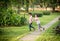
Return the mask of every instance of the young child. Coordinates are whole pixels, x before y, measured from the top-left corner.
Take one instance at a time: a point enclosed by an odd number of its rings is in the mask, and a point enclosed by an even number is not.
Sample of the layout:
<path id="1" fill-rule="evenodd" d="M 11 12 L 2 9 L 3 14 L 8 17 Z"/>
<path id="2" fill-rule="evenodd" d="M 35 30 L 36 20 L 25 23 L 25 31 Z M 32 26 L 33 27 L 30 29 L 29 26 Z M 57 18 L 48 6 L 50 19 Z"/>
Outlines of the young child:
<path id="1" fill-rule="evenodd" d="M 35 15 L 35 20 L 38 26 L 38 30 L 43 30 L 40 28 L 42 28 L 40 24 L 40 21 L 37 15 Z"/>
<path id="2" fill-rule="evenodd" d="M 29 20 L 29 28 L 30 32 L 32 27 L 35 31 L 35 29 L 32 25 L 33 20 L 32 15 L 33 14 L 29 13 L 29 17 L 30 15 Z"/>

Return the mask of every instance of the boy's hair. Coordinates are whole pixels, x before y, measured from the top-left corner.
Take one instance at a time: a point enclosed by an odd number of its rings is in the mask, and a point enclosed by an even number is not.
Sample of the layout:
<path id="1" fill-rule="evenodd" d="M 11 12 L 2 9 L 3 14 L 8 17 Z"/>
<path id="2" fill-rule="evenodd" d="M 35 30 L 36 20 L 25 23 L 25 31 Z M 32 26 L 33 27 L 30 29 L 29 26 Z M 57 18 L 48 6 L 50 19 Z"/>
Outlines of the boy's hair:
<path id="1" fill-rule="evenodd" d="M 32 15 L 32 13 L 29 13 L 29 15 Z"/>

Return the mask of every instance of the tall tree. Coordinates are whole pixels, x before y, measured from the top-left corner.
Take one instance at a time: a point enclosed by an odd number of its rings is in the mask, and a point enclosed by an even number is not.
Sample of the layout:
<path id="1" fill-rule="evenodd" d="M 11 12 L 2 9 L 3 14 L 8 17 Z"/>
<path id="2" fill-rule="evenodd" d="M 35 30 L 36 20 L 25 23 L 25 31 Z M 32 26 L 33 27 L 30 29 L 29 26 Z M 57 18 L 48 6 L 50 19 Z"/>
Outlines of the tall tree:
<path id="1" fill-rule="evenodd" d="M 55 10 L 56 5 L 57 7 L 57 0 L 51 0 L 51 6 L 53 10 L 54 12 Z"/>
<path id="2" fill-rule="evenodd" d="M 30 0 L 30 5 L 33 9 L 34 12 L 34 4 L 35 0 Z"/>
<path id="3" fill-rule="evenodd" d="M 47 0 L 48 6 L 53 8 L 52 9 L 54 12 L 55 10 L 55 9 L 58 5 L 57 0 Z"/>
<path id="4" fill-rule="evenodd" d="M 26 11 L 29 12 L 29 0 L 26 0 Z"/>

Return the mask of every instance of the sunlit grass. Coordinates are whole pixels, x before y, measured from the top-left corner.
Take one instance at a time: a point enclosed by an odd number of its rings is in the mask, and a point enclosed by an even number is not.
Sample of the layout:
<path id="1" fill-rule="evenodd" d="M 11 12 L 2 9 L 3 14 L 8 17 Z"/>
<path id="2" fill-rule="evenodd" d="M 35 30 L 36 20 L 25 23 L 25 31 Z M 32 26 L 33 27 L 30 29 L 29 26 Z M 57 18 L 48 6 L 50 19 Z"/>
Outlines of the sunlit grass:
<path id="1" fill-rule="evenodd" d="M 60 36 L 59 35 L 55 35 L 54 31 L 53 33 L 53 28 L 55 28 L 57 26 L 58 22 L 57 22 L 54 24 L 43 33 L 38 37 L 36 41 L 60 41 Z"/>

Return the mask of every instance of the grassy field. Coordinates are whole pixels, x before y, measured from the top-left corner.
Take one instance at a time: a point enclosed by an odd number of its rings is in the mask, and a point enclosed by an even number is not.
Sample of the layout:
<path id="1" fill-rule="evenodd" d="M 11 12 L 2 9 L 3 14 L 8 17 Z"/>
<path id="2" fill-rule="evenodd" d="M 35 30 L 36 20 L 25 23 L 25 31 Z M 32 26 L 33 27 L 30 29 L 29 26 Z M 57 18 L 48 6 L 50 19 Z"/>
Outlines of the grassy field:
<path id="1" fill-rule="evenodd" d="M 17 36 L 21 36 L 21 35 L 29 32 L 27 26 L 23 26 L 23 27 L 7 27 L 7 28 L 6 27 L 5 28 L 0 28 L 0 29 L 2 29 L 2 31 L 4 33 L 0 34 L 0 38 L 1 40 L 0 41 L 9 41 L 10 40 L 12 41 L 13 39 L 17 38 Z M 11 40 L 12 39 L 12 40 Z"/>
<path id="2" fill-rule="evenodd" d="M 43 33 L 38 37 L 36 41 L 60 41 L 60 36 L 59 35 L 55 35 L 53 28 L 55 28 L 57 26 L 58 22 L 55 23 Z"/>
<path id="3" fill-rule="evenodd" d="M 0 34 L 1 32 L 0 37 L 0 41 L 12 41 L 16 40 L 16 39 L 18 36 L 21 37 L 30 32 L 29 31 L 28 25 L 24 25 L 26 26 L 16 27 L 11 26 L 13 27 L 8 27 L 0 28 Z M 45 25 L 46 24 L 58 16 L 60 15 L 54 14 L 51 15 L 45 15 L 42 17 L 40 17 L 41 25 Z M 37 28 L 37 27 L 36 23 L 33 23 L 33 26 Z M 26 16 L 27 19 L 30 17 Z"/>
<path id="4" fill-rule="evenodd" d="M 44 25 L 51 21 L 55 18 L 60 15 L 59 13 L 53 13 L 50 15 L 44 15 L 41 17 L 39 17 L 41 24 L 42 25 Z M 35 26 L 36 26 L 35 22 L 34 25 Z"/>

